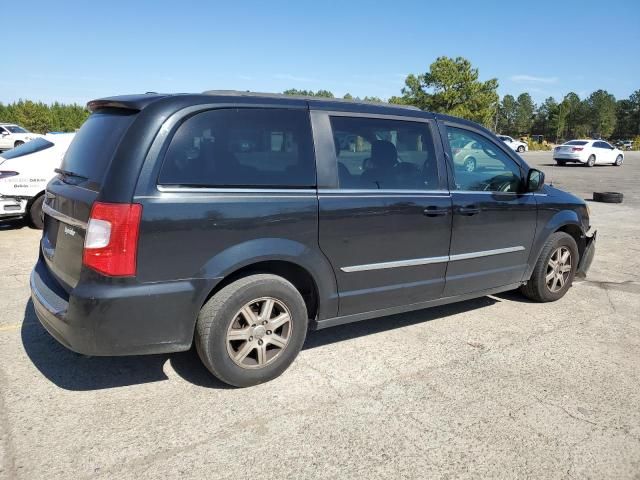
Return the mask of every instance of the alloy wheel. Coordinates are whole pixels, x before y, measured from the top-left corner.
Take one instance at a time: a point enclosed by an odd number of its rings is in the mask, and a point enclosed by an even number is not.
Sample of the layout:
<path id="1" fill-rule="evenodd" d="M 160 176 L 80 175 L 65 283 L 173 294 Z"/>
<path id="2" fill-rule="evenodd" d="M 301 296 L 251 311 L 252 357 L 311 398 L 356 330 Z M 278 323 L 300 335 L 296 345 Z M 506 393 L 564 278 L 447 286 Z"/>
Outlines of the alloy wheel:
<path id="1" fill-rule="evenodd" d="M 237 313 L 228 327 L 226 338 L 227 352 L 234 363 L 243 368 L 251 369 L 262 368 L 272 363 L 285 349 L 291 337 L 292 329 L 291 314 L 285 304 L 279 300 L 271 297 L 264 297 L 247 302 Z"/>
<path id="2" fill-rule="evenodd" d="M 547 288 L 553 293 L 560 291 L 568 281 L 571 274 L 572 264 L 571 252 L 569 248 L 565 246 L 561 246 L 555 250 L 551 256 L 547 265 L 545 280 Z"/>

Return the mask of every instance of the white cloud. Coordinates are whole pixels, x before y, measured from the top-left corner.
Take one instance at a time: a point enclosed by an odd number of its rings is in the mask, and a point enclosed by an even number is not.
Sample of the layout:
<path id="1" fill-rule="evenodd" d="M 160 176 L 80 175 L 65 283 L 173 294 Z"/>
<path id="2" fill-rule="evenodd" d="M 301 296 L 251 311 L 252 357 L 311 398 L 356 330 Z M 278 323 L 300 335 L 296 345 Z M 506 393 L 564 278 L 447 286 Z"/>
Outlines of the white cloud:
<path id="1" fill-rule="evenodd" d="M 522 74 L 510 76 L 510 80 L 517 83 L 535 83 L 552 84 L 558 81 L 558 77 L 545 77 L 537 76 Z"/>

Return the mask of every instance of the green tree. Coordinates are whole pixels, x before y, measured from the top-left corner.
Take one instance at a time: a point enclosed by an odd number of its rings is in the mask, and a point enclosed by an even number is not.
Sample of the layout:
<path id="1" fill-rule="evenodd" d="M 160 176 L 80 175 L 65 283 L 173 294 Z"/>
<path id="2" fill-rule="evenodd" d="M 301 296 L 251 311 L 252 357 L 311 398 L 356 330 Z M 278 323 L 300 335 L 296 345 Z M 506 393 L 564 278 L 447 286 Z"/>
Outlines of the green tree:
<path id="1" fill-rule="evenodd" d="M 350 93 L 346 93 L 343 97 L 343 99 L 349 100 L 353 100 L 354 98 Z"/>
<path id="2" fill-rule="evenodd" d="M 531 97 L 528 93 L 523 93 L 518 96 L 516 102 L 515 125 L 515 129 L 518 135 L 525 135 L 530 133 L 531 128 L 533 121 L 533 117 L 535 109 L 535 105 Z"/>
<path id="3" fill-rule="evenodd" d="M 503 97 L 499 110 L 498 119 L 498 126 L 497 130 L 503 134 L 514 135 L 516 134 L 515 127 L 516 108 L 517 106 L 515 98 L 511 95 L 508 94 Z"/>
<path id="4" fill-rule="evenodd" d="M 602 137 L 607 138 L 613 133 L 616 122 L 616 100 L 613 95 L 604 90 L 597 90 L 588 97 L 586 104 L 590 114 L 592 135 L 596 137 Z"/>
<path id="5" fill-rule="evenodd" d="M 445 113 L 476 121 L 487 126 L 493 126 L 499 98 L 497 91 L 498 83 L 497 79 L 491 79 L 483 82 L 478 80 L 479 76 L 478 69 L 473 67 L 469 61 L 461 57 L 454 58 L 440 57 L 430 65 L 428 72 L 418 75 L 410 74 L 405 81 L 405 86 L 402 90 L 402 100 L 392 96 L 391 102 L 396 103 L 414 105 L 422 109 L 437 112 Z"/>

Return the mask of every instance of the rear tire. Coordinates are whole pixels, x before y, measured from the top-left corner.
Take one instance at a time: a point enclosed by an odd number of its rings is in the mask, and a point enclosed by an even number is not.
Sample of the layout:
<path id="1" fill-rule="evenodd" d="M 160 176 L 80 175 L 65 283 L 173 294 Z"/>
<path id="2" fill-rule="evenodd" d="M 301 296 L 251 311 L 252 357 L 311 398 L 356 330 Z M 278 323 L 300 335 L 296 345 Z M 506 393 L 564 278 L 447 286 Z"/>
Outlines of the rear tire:
<path id="1" fill-rule="evenodd" d="M 520 146 L 517 148 L 517 152 L 519 153 L 523 153 L 525 150 L 524 146 Z"/>
<path id="2" fill-rule="evenodd" d="M 590 155 L 587 161 L 586 166 L 589 167 L 593 167 L 595 164 L 596 160 L 595 155 Z"/>
<path id="3" fill-rule="evenodd" d="M 195 336 L 196 349 L 203 363 L 212 374 L 225 383 L 238 387 L 253 386 L 276 378 L 286 370 L 302 348 L 307 332 L 308 318 L 305 302 L 297 289 L 284 278 L 269 274 L 256 274 L 238 280 L 220 290 L 203 306 L 197 320 Z M 277 325 L 284 318 L 288 318 L 287 324 Z"/>
<path id="4" fill-rule="evenodd" d="M 563 232 L 555 232 L 548 238 L 534 267 L 531 277 L 527 283 L 520 288 L 521 293 L 531 300 L 538 302 L 548 302 L 555 301 L 563 297 L 571 286 L 574 279 L 579 259 L 577 244 L 571 235 Z M 559 260 L 569 251 L 568 262 Z"/>
<path id="5" fill-rule="evenodd" d="M 43 230 L 42 206 L 43 206 L 44 195 L 39 195 L 32 203 L 28 211 L 29 223 L 31 227 L 36 229 Z"/>

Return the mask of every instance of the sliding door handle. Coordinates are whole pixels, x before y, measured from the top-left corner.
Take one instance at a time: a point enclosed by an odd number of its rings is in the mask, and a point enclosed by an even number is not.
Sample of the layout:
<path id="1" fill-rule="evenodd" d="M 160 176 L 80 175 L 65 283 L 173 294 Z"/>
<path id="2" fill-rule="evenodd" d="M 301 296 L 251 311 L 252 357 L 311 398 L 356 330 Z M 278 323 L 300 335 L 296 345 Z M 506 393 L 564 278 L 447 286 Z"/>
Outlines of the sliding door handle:
<path id="1" fill-rule="evenodd" d="M 458 212 L 463 215 L 470 216 L 480 213 L 481 210 L 475 205 L 466 205 L 468 206 L 460 207 L 458 208 Z"/>
<path id="2" fill-rule="evenodd" d="M 440 208 L 435 206 L 431 206 L 429 207 L 428 207 L 423 210 L 423 214 L 428 217 L 432 217 L 443 216 L 447 215 L 449 213 L 449 209 L 447 208 Z"/>

